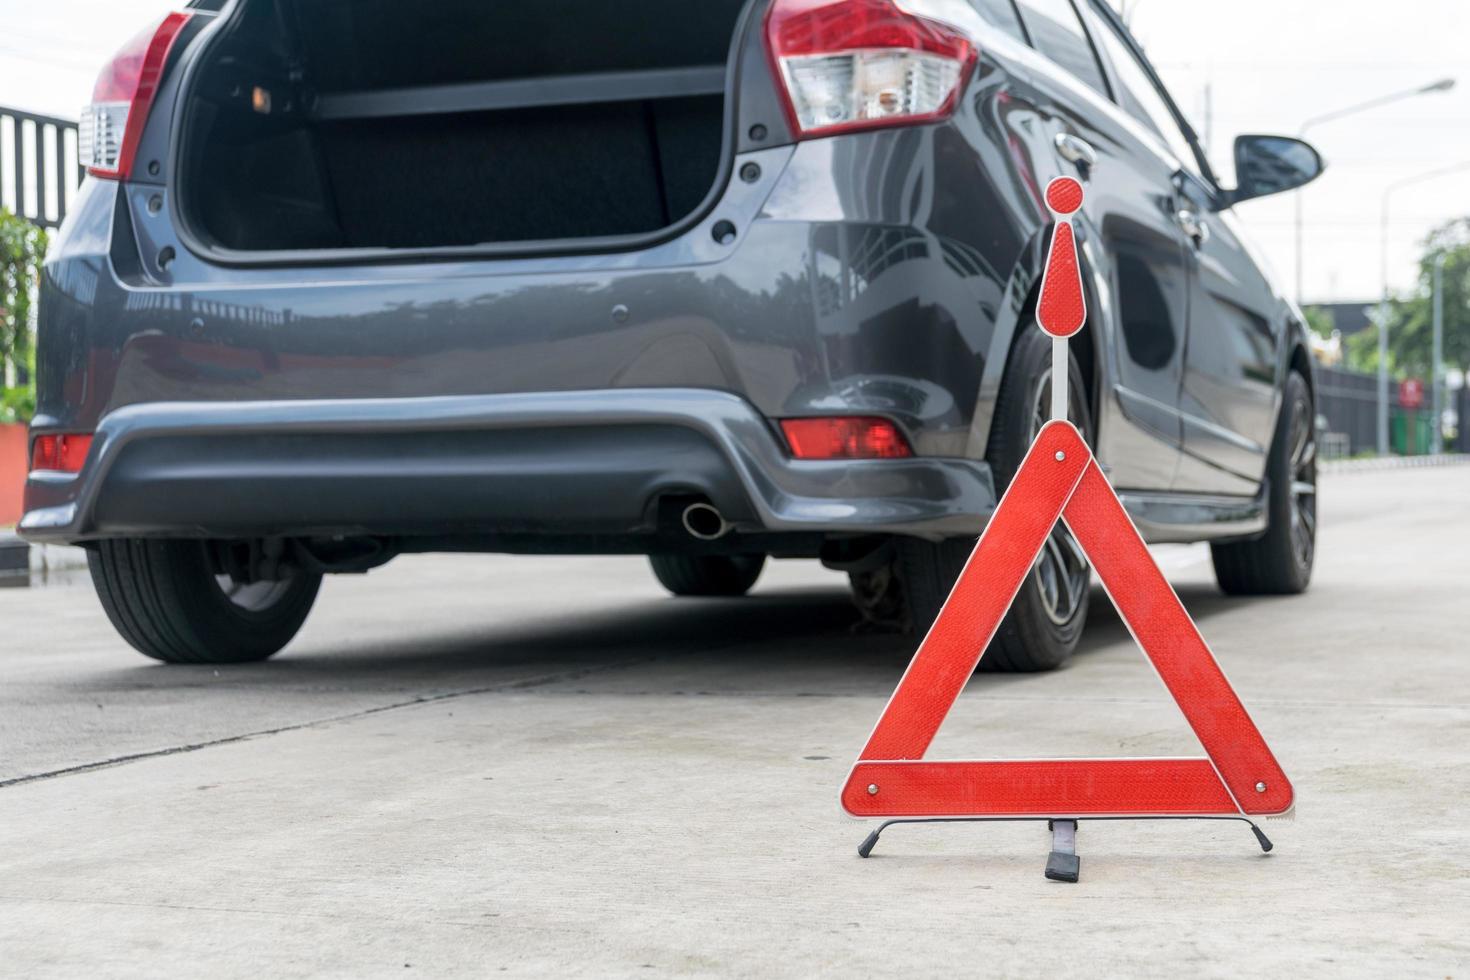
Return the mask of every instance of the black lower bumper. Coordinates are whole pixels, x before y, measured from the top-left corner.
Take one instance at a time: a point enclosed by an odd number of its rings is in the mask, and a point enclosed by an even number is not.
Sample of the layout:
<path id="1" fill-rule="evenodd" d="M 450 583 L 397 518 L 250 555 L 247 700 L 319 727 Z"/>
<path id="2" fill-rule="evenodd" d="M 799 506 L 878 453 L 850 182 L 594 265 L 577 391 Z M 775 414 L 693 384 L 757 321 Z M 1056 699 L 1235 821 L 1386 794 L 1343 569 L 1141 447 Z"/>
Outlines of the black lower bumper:
<path id="1" fill-rule="evenodd" d="M 407 399 L 143 404 L 106 415 L 80 475 L 34 474 L 28 482 L 20 534 L 33 541 L 75 542 L 106 537 L 168 536 L 227 537 L 350 534 L 399 535 L 637 535 L 656 531 L 658 500 L 676 496 L 707 497 L 740 533 L 883 532 L 936 537 L 979 532 L 996 499 L 986 464 L 951 458 L 822 462 L 791 460 L 763 416 L 739 396 L 705 389 L 618 389 L 597 391 Z"/>

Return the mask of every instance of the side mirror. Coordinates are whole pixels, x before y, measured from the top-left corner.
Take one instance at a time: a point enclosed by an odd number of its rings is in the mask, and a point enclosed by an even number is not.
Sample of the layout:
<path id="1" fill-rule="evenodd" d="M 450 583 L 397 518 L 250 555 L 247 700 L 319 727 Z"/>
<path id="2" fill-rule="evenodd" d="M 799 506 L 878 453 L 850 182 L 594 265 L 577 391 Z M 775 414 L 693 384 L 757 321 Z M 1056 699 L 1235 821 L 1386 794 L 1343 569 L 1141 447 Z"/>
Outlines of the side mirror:
<path id="1" fill-rule="evenodd" d="M 1238 136 L 1233 143 L 1238 187 L 1227 193 L 1228 204 L 1279 193 L 1305 185 L 1320 175 L 1325 168 L 1325 163 L 1318 152 L 1309 144 L 1299 139 L 1283 136 L 1251 134 Z"/>

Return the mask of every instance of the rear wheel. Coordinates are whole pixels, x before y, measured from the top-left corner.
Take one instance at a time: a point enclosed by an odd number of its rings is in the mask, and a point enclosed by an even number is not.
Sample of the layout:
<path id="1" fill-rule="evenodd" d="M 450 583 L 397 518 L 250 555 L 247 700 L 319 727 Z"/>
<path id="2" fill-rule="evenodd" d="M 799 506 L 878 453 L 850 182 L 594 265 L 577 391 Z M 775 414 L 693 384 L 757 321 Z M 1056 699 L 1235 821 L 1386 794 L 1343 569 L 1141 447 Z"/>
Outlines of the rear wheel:
<path id="1" fill-rule="evenodd" d="M 211 542 L 187 540 L 106 540 L 89 550 L 89 565 L 94 585 L 108 618 L 123 638 L 145 655 L 169 663 L 220 664 L 262 661 L 280 650 L 295 636 L 309 613 L 319 589 L 322 576 L 297 570 L 279 579 L 250 582 L 236 578 L 216 552 L 222 546 Z"/>
<path id="2" fill-rule="evenodd" d="M 762 571 L 765 560 L 764 554 L 697 556 L 670 554 L 656 554 L 648 557 L 656 578 L 672 594 L 678 596 L 743 596 L 754 584 Z"/>
<path id="3" fill-rule="evenodd" d="M 1059 526 L 1049 537 L 979 665 L 982 670 L 1022 672 L 1055 669 L 1071 656 L 1081 635 L 1089 604 L 1090 564 L 1065 527 Z M 1017 340 L 999 393 L 988 458 L 999 489 L 1008 486 L 1038 430 L 1049 420 L 1051 388 L 1051 337 L 1032 327 Z M 899 543 L 900 570 L 915 631 L 926 631 L 940 610 L 975 545 L 972 537 L 934 543 L 904 538 Z M 1090 444 L 1094 435 L 1081 372 L 1074 357 L 1069 360 L 1069 417 Z"/>
<path id="4" fill-rule="evenodd" d="M 1211 551 L 1218 584 L 1229 595 L 1294 594 L 1304 592 L 1310 581 L 1315 552 L 1317 474 L 1314 412 L 1308 384 L 1302 375 L 1293 370 L 1288 376 L 1282 408 L 1267 465 L 1268 528 L 1265 534 L 1255 540 L 1211 545 Z"/>

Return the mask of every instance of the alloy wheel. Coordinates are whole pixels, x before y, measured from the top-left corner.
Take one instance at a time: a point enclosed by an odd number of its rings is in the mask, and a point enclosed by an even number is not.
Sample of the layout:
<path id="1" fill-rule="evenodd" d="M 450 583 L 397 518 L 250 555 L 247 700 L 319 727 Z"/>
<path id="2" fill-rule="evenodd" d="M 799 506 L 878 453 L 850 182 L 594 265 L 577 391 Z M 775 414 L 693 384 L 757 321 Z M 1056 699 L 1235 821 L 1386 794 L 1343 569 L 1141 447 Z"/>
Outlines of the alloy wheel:
<path id="1" fill-rule="evenodd" d="M 271 579 L 252 579 L 247 570 L 250 566 L 251 546 L 246 543 L 216 542 L 203 542 L 207 562 L 213 573 L 214 583 L 223 597 L 242 612 L 261 613 L 271 610 L 291 591 L 296 576 L 290 574 Z"/>
<path id="2" fill-rule="evenodd" d="M 215 582 L 226 599 L 238 608 L 250 612 L 261 612 L 274 607 L 291 586 L 291 579 L 247 583 L 238 581 L 228 575 L 215 575 Z"/>
<path id="3" fill-rule="evenodd" d="M 1304 399 L 1296 399 L 1293 404 L 1289 431 L 1290 515 L 1290 532 L 1293 557 L 1301 568 L 1311 567 L 1314 553 L 1316 522 L 1316 454 L 1315 427 L 1310 403 Z"/>

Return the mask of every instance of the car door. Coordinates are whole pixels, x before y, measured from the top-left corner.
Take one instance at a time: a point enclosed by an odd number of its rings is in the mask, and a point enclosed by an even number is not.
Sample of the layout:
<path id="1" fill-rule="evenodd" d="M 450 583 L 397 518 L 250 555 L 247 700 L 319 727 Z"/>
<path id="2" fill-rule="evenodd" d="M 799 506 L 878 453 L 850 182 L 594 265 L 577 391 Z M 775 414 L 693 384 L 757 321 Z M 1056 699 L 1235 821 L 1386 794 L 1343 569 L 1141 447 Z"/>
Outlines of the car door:
<path id="1" fill-rule="evenodd" d="M 1082 242 L 1085 255 L 1106 274 L 1106 289 L 1098 291 L 1106 316 L 1092 320 L 1107 364 L 1100 376 L 1111 384 L 1098 400 L 1099 455 L 1115 486 L 1124 489 L 1167 490 L 1172 486 L 1182 443 L 1179 401 L 1183 372 L 1187 302 L 1187 244 L 1175 218 L 1173 175 L 1177 169 L 1161 140 L 1120 109 L 1105 76 L 1095 44 L 1071 0 L 1017 0 L 1031 43 L 1061 69 L 1038 73 L 1034 83 L 1048 103 L 1059 172 L 1081 177 L 1088 192 L 1084 215 L 1099 233 L 1100 242 Z"/>
<path id="2" fill-rule="evenodd" d="M 1113 15 L 1090 5 L 1086 15 L 1111 70 L 1119 105 L 1165 142 L 1177 166 L 1172 176 L 1171 216 L 1185 238 L 1188 302 L 1178 405 L 1183 451 L 1172 486 L 1177 491 L 1231 494 L 1252 494 L 1261 476 L 1275 412 L 1275 354 L 1279 340 L 1269 314 L 1272 292 L 1235 228 L 1233 216 L 1213 209 L 1216 191 L 1155 72 Z"/>
<path id="3" fill-rule="evenodd" d="M 1254 494 L 1262 480 L 1273 431 L 1278 399 L 1276 369 L 1283 325 L 1274 315 L 1274 292 L 1243 239 L 1232 214 L 1213 210 L 1211 189 L 1185 174 L 1181 178 L 1181 206 L 1186 223 L 1192 226 L 1189 314 L 1181 405 L 1185 454 L 1174 485 L 1177 490 L 1230 494 Z"/>

